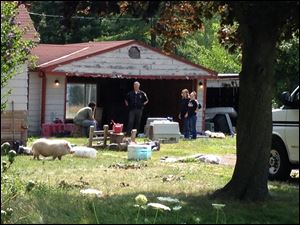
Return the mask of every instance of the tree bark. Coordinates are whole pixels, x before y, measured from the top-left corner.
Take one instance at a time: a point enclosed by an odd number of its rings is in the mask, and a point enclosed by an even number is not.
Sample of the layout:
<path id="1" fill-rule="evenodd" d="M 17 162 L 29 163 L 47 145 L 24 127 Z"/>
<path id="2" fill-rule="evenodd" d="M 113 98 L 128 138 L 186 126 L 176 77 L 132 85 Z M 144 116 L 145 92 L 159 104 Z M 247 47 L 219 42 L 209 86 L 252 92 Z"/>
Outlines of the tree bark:
<path id="1" fill-rule="evenodd" d="M 267 184 L 268 180 L 268 161 L 270 152 L 272 131 L 272 108 L 271 103 L 273 91 L 273 83 L 274 65 L 276 50 L 276 34 L 271 32 L 274 27 L 270 28 L 265 25 L 273 26 L 265 22 L 258 24 L 252 24 L 242 20 L 239 28 L 241 32 L 243 45 L 242 48 L 243 55 L 242 64 L 242 70 L 239 77 L 240 81 L 239 110 L 237 126 L 237 159 L 233 175 L 231 179 L 227 185 L 213 194 L 213 197 L 220 198 L 226 198 L 242 200 L 258 201 L 265 200 L 269 195 Z"/>

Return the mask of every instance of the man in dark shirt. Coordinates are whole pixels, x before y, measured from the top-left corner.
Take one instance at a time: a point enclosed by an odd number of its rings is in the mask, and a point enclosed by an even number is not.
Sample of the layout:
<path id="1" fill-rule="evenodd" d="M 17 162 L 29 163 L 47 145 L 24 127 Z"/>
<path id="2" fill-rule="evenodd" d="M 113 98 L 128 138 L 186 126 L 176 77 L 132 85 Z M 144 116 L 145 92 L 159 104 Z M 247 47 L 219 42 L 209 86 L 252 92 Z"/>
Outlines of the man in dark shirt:
<path id="1" fill-rule="evenodd" d="M 140 85 L 140 83 L 136 81 L 135 83 L 134 81 L 134 90 L 127 93 L 125 100 L 125 105 L 129 107 L 129 114 L 127 130 L 127 135 L 130 135 L 133 128 L 139 130 L 140 124 L 141 119 L 144 106 L 149 102 L 148 98 L 145 92 L 144 92 L 139 89 Z"/>

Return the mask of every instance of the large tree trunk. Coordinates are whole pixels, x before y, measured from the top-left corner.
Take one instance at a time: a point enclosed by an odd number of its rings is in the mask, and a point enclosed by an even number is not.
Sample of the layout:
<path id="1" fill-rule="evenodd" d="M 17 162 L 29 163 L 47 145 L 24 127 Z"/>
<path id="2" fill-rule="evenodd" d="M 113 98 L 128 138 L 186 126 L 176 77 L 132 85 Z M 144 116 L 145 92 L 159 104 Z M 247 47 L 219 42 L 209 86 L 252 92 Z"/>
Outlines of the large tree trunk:
<path id="1" fill-rule="evenodd" d="M 214 197 L 222 197 L 243 200 L 259 201 L 264 200 L 269 196 L 267 184 L 268 180 L 268 161 L 270 152 L 272 131 L 272 112 L 271 107 L 274 65 L 276 46 L 276 33 L 272 38 L 272 33 L 270 33 L 273 28 L 269 29 L 264 22 L 255 25 L 244 22 L 240 24 L 243 42 L 242 53 L 243 51 L 242 70 L 240 74 L 239 110 L 237 128 L 237 160 L 232 178 L 226 186 L 214 193 Z"/>

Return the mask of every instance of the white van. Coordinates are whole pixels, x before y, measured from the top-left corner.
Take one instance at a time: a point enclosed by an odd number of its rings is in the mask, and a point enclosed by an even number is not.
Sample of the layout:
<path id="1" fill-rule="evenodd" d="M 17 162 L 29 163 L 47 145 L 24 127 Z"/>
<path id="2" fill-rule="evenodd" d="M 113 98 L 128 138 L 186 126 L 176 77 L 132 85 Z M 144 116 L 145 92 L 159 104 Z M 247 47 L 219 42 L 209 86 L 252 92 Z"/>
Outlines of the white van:
<path id="1" fill-rule="evenodd" d="M 270 153 L 269 166 L 269 180 L 286 180 L 289 178 L 291 170 L 294 169 L 299 168 L 299 85 L 290 95 L 287 91 L 282 93 L 282 98 L 283 106 L 278 109 L 274 109 L 272 112 L 273 127 L 272 138 L 272 145 Z"/>

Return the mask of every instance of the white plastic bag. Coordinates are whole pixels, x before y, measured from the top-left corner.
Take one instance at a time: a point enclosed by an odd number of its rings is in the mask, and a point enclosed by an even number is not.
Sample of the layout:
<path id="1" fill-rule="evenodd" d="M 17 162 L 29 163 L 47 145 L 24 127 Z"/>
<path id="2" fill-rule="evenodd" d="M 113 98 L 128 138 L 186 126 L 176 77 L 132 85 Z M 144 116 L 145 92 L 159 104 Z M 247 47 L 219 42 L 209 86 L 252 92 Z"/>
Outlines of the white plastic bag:
<path id="1" fill-rule="evenodd" d="M 96 149 L 88 147 L 82 146 L 76 146 L 71 149 L 74 151 L 74 156 L 78 157 L 89 158 L 96 158 L 97 153 Z"/>

